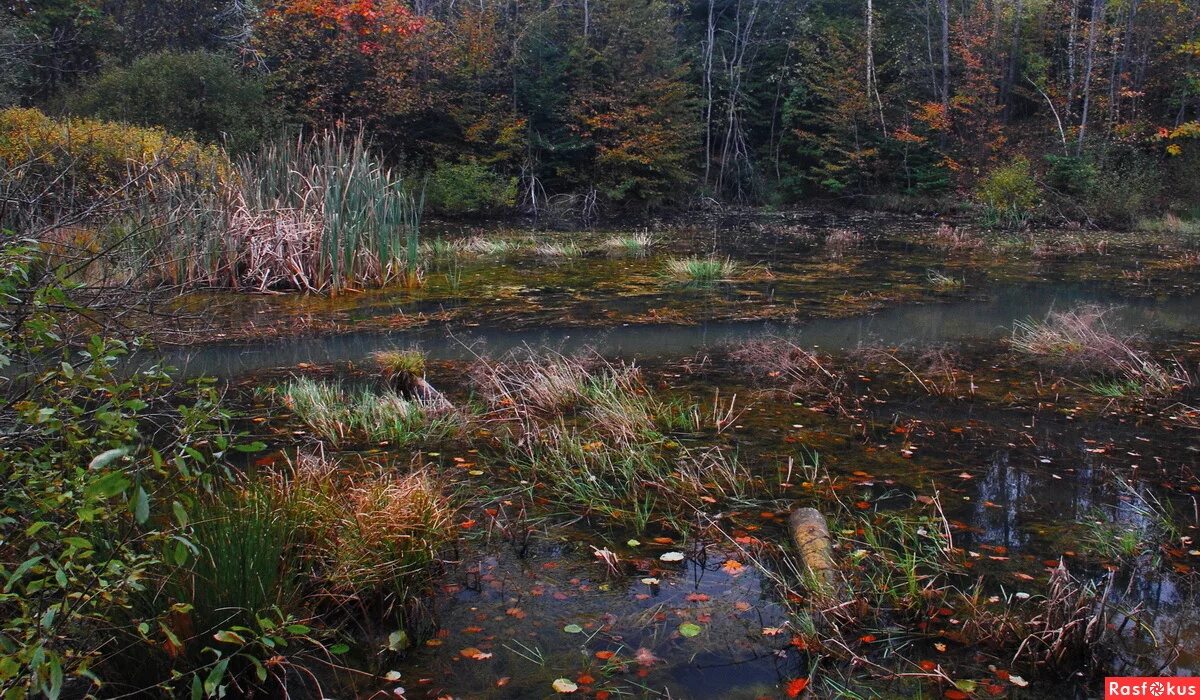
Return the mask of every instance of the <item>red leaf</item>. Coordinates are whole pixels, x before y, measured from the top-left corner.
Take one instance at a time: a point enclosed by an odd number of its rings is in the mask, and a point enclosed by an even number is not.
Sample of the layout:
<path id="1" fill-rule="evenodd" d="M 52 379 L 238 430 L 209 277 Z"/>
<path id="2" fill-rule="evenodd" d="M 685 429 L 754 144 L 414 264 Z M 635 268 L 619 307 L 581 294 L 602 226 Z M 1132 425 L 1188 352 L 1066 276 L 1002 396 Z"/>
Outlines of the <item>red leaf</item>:
<path id="1" fill-rule="evenodd" d="M 786 687 L 785 690 L 787 697 L 792 698 L 798 697 L 804 690 L 808 683 L 808 678 L 796 678 L 789 682 Z"/>

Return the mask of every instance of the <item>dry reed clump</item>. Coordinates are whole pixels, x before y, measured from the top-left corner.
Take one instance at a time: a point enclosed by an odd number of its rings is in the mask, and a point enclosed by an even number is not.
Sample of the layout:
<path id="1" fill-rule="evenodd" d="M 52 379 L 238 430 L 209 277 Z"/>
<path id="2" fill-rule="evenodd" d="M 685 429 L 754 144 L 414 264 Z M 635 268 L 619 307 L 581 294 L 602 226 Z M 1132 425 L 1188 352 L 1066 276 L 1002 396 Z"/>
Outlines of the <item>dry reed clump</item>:
<path id="1" fill-rule="evenodd" d="M 536 256 L 547 259 L 567 259 L 580 257 L 584 253 L 578 245 L 571 243 L 544 242 L 534 246 L 533 251 Z"/>
<path id="2" fill-rule="evenodd" d="M 589 392 L 589 387 L 597 381 L 623 389 L 631 389 L 640 382 L 640 371 L 633 365 L 608 363 L 596 355 L 570 357 L 559 354 L 551 354 L 540 357 L 529 351 L 512 354 L 495 362 L 480 360 L 471 370 L 472 382 L 489 406 L 500 413 L 523 418 L 532 415 L 555 415 L 580 406 L 595 392 Z"/>
<path id="3" fill-rule="evenodd" d="M 1030 320 L 1015 323 L 1010 343 L 1015 350 L 1067 368 L 1123 378 L 1141 386 L 1146 393 L 1169 393 L 1179 386 L 1189 384 L 1191 379 L 1179 367 L 1169 368 L 1159 363 L 1134 345 L 1135 338 L 1118 336 L 1109 330 L 1105 321 L 1107 310 L 1093 306 L 1086 306 L 1072 311 L 1052 312 L 1041 322 Z"/>
<path id="4" fill-rule="evenodd" d="M 442 560 L 442 554 L 455 537 L 455 508 L 443 494 L 431 471 L 422 469 L 399 475 L 390 467 L 375 464 L 364 470 L 346 471 L 336 462 L 316 453 L 301 453 L 290 474 L 275 475 L 273 486 L 294 516 L 304 547 L 301 555 L 308 560 L 315 590 L 338 604 L 402 605 L 428 582 L 433 566 Z"/>
<path id="5" fill-rule="evenodd" d="M 827 234 L 825 241 L 825 245 L 832 255 L 837 256 L 859 246 L 864 242 L 865 238 L 862 233 L 851 229 L 834 229 Z"/>
<path id="6" fill-rule="evenodd" d="M 895 365 L 915 381 L 926 393 L 936 396 L 947 396 L 959 393 L 962 389 L 959 384 L 960 380 L 966 379 L 968 392 L 972 390 L 971 378 L 959 366 L 961 358 L 952 350 L 944 346 L 927 347 L 916 353 L 905 353 L 899 350 L 867 346 L 855 350 L 852 355 L 863 360 Z"/>
<path id="7" fill-rule="evenodd" d="M 938 247 L 953 251 L 965 251 L 980 248 L 983 244 L 982 238 L 965 229 L 958 228 L 943 222 L 933 233 L 932 242 Z"/>
<path id="8" fill-rule="evenodd" d="M 741 371 L 758 379 L 784 385 L 793 393 L 822 392 L 833 392 L 842 385 L 842 379 L 827 368 L 829 360 L 786 339 L 778 337 L 773 337 L 744 342 L 729 353 L 729 358 L 736 363 Z"/>
<path id="9" fill-rule="evenodd" d="M 420 251 L 417 239 L 422 201 L 410 191 L 404 178 L 378 161 L 361 133 L 352 135 L 339 131 L 327 131 L 300 138 L 264 145 L 257 153 L 240 158 L 229 178 L 201 181 L 169 174 L 140 189 L 129 227 L 139 233 L 127 239 L 117 252 L 149 270 L 148 282 L 270 291 L 336 291 L 357 286 L 419 281 L 417 266 Z"/>

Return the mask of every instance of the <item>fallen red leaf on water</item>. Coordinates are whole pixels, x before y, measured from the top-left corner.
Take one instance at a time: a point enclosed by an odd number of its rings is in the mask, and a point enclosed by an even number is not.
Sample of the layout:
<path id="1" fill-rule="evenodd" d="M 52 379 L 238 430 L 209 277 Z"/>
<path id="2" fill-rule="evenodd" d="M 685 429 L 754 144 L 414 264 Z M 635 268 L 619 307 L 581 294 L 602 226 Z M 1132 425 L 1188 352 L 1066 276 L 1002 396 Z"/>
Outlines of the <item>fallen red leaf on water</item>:
<path id="1" fill-rule="evenodd" d="M 1013 577 L 1023 580 L 1030 581 L 1035 580 L 1035 577 L 1025 573 L 1021 572 L 1015 572 Z"/>
<path id="2" fill-rule="evenodd" d="M 741 573 L 745 566 L 738 561 L 730 559 L 725 561 L 722 565 L 722 569 L 727 573 L 733 575 Z"/>
<path id="3" fill-rule="evenodd" d="M 860 641 L 864 643 L 872 643 L 876 641 L 877 637 L 871 634 L 867 634 L 860 637 Z"/>
<path id="4" fill-rule="evenodd" d="M 484 631 L 484 628 L 477 626 L 470 626 L 462 629 L 463 633 L 474 634 L 479 633 Z"/>
<path id="5" fill-rule="evenodd" d="M 513 607 L 506 610 L 506 614 L 513 617 L 517 619 L 523 619 L 526 617 L 526 613 L 520 608 Z"/>
<path id="6" fill-rule="evenodd" d="M 798 649 L 802 650 L 807 649 L 808 644 L 806 640 L 802 637 L 798 636 L 793 636 L 790 641 L 790 645 Z"/>
<path id="7" fill-rule="evenodd" d="M 642 647 L 635 652 L 635 660 L 639 665 L 648 666 L 652 665 L 660 660 L 653 654 L 652 650 Z"/>
<path id="8" fill-rule="evenodd" d="M 751 604 L 745 601 L 738 601 L 733 604 L 736 611 L 743 612 L 747 611 L 751 609 Z"/>
<path id="9" fill-rule="evenodd" d="M 615 656 L 615 652 L 604 650 L 606 651 L 598 651 L 594 654 L 596 658 L 602 660 L 609 660 Z"/>
<path id="10" fill-rule="evenodd" d="M 934 671 L 938 665 L 936 663 L 930 660 L 921 660 L 918 664 L 923 671 L 930 672 Z"/>
<path id="11" fill-rule="evenodd" d="M 863 501 L 859 501 L 855 503 L 855 507 L 861 510 L 868 510 L 871 506 L 869 502 Z"/>
<path id="12" fill-rule="evenodd" d="M 807 686 L 808 682 L 808 678 L 796 678 L 789 682 L 785 688 L 785 694 L 790 698 L 794 698 L 799 696 L 801 692 L 803 692 Z"/>
<path id="13" fill-rule="evenodd" d="M 960 690 L 951 688 L 953 689 L 947 689 L 944 693 L 944 697 L 948 700 L 968 700 L 969 696 L 964 692 Z"/>
<path id="14" fill-rule="evenodd" d="M 589 685 L 595 682 L 595 678 L 585 672 L 577 678 L 577 682 L 582 685 Z"/>
<path id="15" fill-rule="evenodd" d="M 706 602 L 710 600 L 710 596 L 700 593 L 691 593 L 686 596 L 686 600 L 690 602 Z"/>
<path id="16" fill-rule="evenodd" d="M 465 529 L 469 529 L 473 527 L 477 524 L 477 521 L 473 519 L 469 519 L 460 523 L 460 528 Z"/>
<path id="17" fill-rule="evenodd" d="M 497 687 L 503 687 L 507 685 L 511 681 L 511 677 L 505 676 L 497 679 L 496 684 Z"/>
<path id="18" fill-rule="evenodd" d="M 607 700 L 610 696 L 610 692 L 603 690 L 598 690 L 595 695 L 596 700 Z"/>
<path id="19" fill-rule="evenodd" d="M 994 684 L 986 684 L 983 686 L 985 691 L 992 695 L 1001 695 L 1005 692 L 1005 688 L 1001 686 Z"/>

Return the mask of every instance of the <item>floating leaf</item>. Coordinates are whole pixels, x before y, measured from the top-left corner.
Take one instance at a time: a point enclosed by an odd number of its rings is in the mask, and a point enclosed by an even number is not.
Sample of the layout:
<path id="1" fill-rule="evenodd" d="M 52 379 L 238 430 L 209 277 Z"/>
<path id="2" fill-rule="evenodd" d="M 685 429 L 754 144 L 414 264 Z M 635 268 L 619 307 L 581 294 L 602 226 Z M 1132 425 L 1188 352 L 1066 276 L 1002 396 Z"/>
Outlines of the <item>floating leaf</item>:
<path id="1" fill-rule="evenodd" d="M 563 631 L 570 634 L 578 634 L 583 632 L 583 628 L 576 624 L 568 624 L 563 627 Z"/>
<path id="2" fill-rule="evenodd" d="M 808 678 L 796 678 L 789 682 L 785 688 L 785 693 L 787 697 L 792 698 L 798 697 L 808 685 Z"/>
<path id="3" fill-rule="evenodd" d="M 557 692 L 561 694 L 568 694 L 576 692 L 578 689 L 578 685 L 569 679 L 563 678 L 558 678 L 552 682 L 552 688 Z"/>
<path id="4" fill-rule="evenodd" d="M 678 630 L 681 636 L 688 638 L 696 637 L 702 632 L 702 628 L 700 626 L 690 622 L 685 622 L 679 626 Z"/>
<path id="5" fill-rule="evenodd" d="M 641 543 L 638 540 L 634 539 L 629 539 L 626 544 L 631 548 L 640 546 Z"/>
<path id="6" fill-rule="evenodd" d="M 666 552 L 659 556 L 660 560 L 666 562 L 675 562 L 684 561 L 685 555 L 681 552 L 673 551 L 675 552 Z"/>
<path id="7" fill-rule="evenodd" d="M 1009 675 L 1008 680 L 1011 683 L 1020 687 L 1026 687 L 1030 684 L 1020 676 L 1014 675 Z"/>

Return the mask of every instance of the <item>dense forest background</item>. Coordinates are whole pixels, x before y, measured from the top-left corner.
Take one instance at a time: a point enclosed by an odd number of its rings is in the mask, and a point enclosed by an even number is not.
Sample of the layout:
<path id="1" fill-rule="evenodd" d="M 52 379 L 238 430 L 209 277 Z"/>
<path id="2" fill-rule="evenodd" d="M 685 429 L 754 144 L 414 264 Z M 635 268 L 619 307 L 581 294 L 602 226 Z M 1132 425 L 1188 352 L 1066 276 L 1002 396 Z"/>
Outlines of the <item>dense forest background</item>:
<path id="1" fill-rule="evenodd" d="M 599 211 L 718 202 L 785 205 L 820 197 L 898 207 L 939 205 L 969 198 L 1020 217 L 1036 203 L 1041 215 L 1061 221 L 1127 226 L 1151 208 L 1189 214 L 1200 188 L 1200 157 L 1189 141 L 1200 133 L 1200 3 L 1188 0 L 721 0 L 17 0 L 7 3 L 0 39 L 0 104 L 156 126 L 243 151 L 278 133 L 334 125 L 361 127 L 395 165 L 431 175 L 430 204 L 448 214 L 558 206 L 587 219 Z"/>

